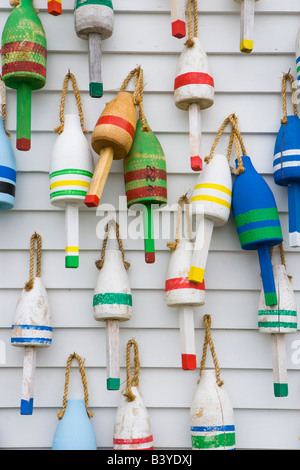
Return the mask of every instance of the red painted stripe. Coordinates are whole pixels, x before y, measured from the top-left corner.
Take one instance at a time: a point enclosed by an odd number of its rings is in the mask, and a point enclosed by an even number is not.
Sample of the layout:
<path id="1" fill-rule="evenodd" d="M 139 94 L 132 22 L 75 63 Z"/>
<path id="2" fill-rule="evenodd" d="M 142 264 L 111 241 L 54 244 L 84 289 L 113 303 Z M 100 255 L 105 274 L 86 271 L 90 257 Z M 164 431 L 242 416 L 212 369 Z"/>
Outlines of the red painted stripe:
<path id="1" fill-rule="evenodd" d="M 8 43 L 7 43 L 2 46 L 1 53 L 2 56 L 6 54 L 8 54 L 12 52 L 26 52 L 37 53 L 41 55 L 45 58 L 47 57 L 47 51 L 45 47 L 39 44 L 32 42 L 24 40 L 25 41 L 16 41 Z"/>
<path id="2" fill-rule="evenodd" d="M 125 174 L 125 184 L 127 184 L 133 181 L 146 179 L 149 183 L 153 182 L 157 179 L 166 180 L 167 176 L 167 175 L 166 171 L 154 168 L 150 166 L 147 167 L 147 168 L 134 171 L 131 171 Z"/>
<path id="3" fill-rule="evenodd" d="M 103 124 L 107 124 L 114 125 L 123 129 L 127 132 L 129 133 L 133 140 L 133 138 L 135 133 L 135 129 L 133 125 L 131 123 L 124 119 L 118 116 L 110 115 L 103 115 L 105 116 L 100 116 L 100 117 L 96 125 L 97 126 Z"/>
<path id="4" fill-rule="evenodd" d="M 155 186 L 149 185 L 144 187 L 130 190 L 126 191 L 127 198 L 128 202 L 131 202 L 132 200 L 144 198 L 159 197 L 163 197 L 161 198 L 167 199 L 167 190 L 166 188 Z"/>
<path id="5" fill-rule="evenodd" d="M 2 75 L 4 76 L 11 73 L 22 72 L 26 72 L 35 73 L 40 75 L 45 78 L 46 78 L 46 69 L 43 65 L 32 62 L 26 61 L 16 61 L 2 66 Z"/>
<path id="6" fill-rule="evenodd" d="M 212 77 L 208 74 L 204 73 L 193 72 L 189 72 L 178 76 L 175 80 L 174 87 L 175 90 L 180 87 L 187 85 L 194 84 L 205 84 L 214 87 L 214 81 Z"/>
<path id="7" fill-rule="evenodd" d="M 153 441 L 153 437 L 152 435 L 145 438 L 129 439 L 115 439 L 114 437 L 113 442 L 115 444 L 141 444 L 151 442 Z"/>
<path id="8" fill-rule="evenodd" d="M 192 289 L 205 290 L 205 282 L 199 283 L 193 282 L 188 280 L 188 277 L 184 278 L 175 278 L 167 280 L 165 284 L 165 291 L 167 292 L 172 290 L 189 288 Z"/>

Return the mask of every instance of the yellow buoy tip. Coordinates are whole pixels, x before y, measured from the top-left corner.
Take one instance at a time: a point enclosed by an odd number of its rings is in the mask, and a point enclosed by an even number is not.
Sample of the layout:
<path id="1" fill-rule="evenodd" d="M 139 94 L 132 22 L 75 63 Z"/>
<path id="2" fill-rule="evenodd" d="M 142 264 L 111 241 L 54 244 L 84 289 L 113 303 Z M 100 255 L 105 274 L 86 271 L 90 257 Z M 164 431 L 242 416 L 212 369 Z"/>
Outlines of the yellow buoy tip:
<path id="1" fill-rule="evenodd" d="M 249 40 L 245 39 L 241 41 L 240 46 L 240 51 L 244 53 L 251 53 L 253 49 L 254 43 L 252 40 Z"/>
<path id="2" fill-rule="evenodd" d="M 202 283 L 204 278 L 204 269 L 193 266 L 190 269 L 188 280 L 192 282 Z"/>

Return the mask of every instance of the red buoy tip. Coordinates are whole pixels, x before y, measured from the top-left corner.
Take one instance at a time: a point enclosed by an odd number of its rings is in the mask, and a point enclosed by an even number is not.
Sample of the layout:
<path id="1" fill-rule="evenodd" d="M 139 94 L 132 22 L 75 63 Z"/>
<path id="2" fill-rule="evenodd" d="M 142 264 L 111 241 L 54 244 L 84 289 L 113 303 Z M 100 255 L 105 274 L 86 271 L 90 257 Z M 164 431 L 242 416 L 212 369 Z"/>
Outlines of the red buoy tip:
<path id="1" fill-rule="evenodd" d="M 86 206 L 91 207 L 97 207 L 99 204 L 100 200 L 98 196 L 94 195 L 87 195 L 85 198 L 84 202 Z"/>
<path id="2" fill-rule="evenodd" d="M 150 264 L 155 262 L 155 252 L 148 252 L 146 253 L 145 254 L 145 260 L 147 264 Z"/>
<path id="3" fill-rule="evenodd" d="M 177 21 L 172 22 L 172 36 L 176 37 L 176 38 L 180 39 L 186 36 L 186 26 L 185 22 L 181 20 L 177 20 Z"/>
<path id="4" fill-rule="evenodd" d="M 31 141 L 29 139 L 21 138 L 22 139 L 17 139 L 16 144 L 16 148 L 21 151 L 29 151 L 31 147 Z"/>
<path id="5" fill-rule="evenodd" d="M 191 167 L 193 171 L 202 171 L 203 168 L 203 164 L 202 159 L 198 156 L 192 156 L 190 160 L 191 162 Z"/>
<path id="6" fill-rule="evenodd" d="M 195 370 L 196 368 L 196 355 L 194 354 L 182 354 L 182 369 L 185 370 Z"/>

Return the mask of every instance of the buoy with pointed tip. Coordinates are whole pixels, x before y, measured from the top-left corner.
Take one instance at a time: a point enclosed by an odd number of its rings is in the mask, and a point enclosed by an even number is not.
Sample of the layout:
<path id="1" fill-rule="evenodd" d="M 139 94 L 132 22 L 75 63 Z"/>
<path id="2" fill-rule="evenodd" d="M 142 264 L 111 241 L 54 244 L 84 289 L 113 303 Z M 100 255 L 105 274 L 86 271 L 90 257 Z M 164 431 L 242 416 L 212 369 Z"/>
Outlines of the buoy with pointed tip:
<path id="1" fill-rule="evenodd" d="M 32 90 L 36 90 L 42 88 L 46 82 L 47 52 L 47 45 L 45 32 L 42 24 L 33 6 L 33 0 L 20 0 L 20 5 L 14 7 L 5 24 L 2 35 L 2 77 L 5 84 L 9 87 L 17 90 L 17 136 L 16 145 L 18 150 L 26 151 L 30 150 L 31 144 L 31 96 Z"/>
<path id="2" fill-rule="evenodd" d="M 113 5 L 111 0 L 75 0 L 74 18 L 75 24 L 75 29 L 77 36 L 88 41 L 89 47 L 89 71 L 90 75 L 89 92 L 91 97 L 95 98 L 99 98 L 103 96 L 102 62 L 102 51 L 101 53 L 102 40 L 108 39 L 113 34 L 114 16 Z"/>
<path id="3" fill-rule="evenodd" d="M 244 53 L 251 53 L 253 49 L 254 43 L 254 25 L 255 3 L 259 0 L 233 0 L 237 3 L 241 4 L 241 12 L 240 35 L 240 51 Z"/>
<path id="4" fill-rule="evenodd" d="M 172 36 L 177 38 L 180 39 L 186 36 L 186 31 L 185 8 L 185 0 L 171 0 L 171 26 Z"/>
<path id="5" fill-rule="evenodd" d="M 54 16 L 58 16 L 62 14 L 62 0 L 47 0 L 48 12 L 50 14 Z"/>
<path id="6" fill-rule="evenodd" d="M 134 138 L 132 146 L 128 155 L 124 160 L 124 171 L 125 187 L 127 199 L 127 206 L 130 207 L 134 204 L 142 204 L 144 207 L 144 229 L 145 259 L 146 263 L 151 263 L 155 262 L 155 246 L 153 220 L 153 206 L 158 205 L 167 204 L 167 181 L 166 162 L 164 152 L 158 139 L 151 129 L 144 130 L 142 122 L 138 119 Z"/>
<path id="7" fill-rule="evenodd" d="M 149 414 L 143 402 L 139 389 L 139 369 L 140 367 L 138 345 L 136 341 L 133 339 L 128 341 L 126 357 L 127 383 L 126 390 L 122 393 L 116 415 L 115 420 L 113 436 L 113 450 L 153 450 L 153 438 Z M 132 345 L 134 348 L 134 375 L 132 379 L 130 376 L 130 349 Z"/>
<path id="8" fill-rule="evenodd" d="M 35 233 L 31 237 L 30 260 L 30 278 L 23 290 L 17 304 L 14 321 L 11 333 L 11 345 L 25 348 L 23 370 L 22 393 L 20 411 L 22 415 L 32 415 L 33 411 L 33 400 L 34 396 L 33 392 L 35 369 L 36 347 L 44 348 L 50 346 L 52 342 L 52 317 L 49 306 L 46 290 L 40 276 L 41 262 L 41 236 Z M 37 239 L 37 267 L 36 276 L 33 275 L 34 251 L 34 247 L 35 239 Z"/>
<path id="9" fill-rule="evenodd" d="M 99 272 L 94 292 L 93 301 L 94 318 L 98 321 L 106 321 L 106 352 L 107 374 L 107 390 L 118 390 L 120 387 L 120 373 L 119 322 L 130 320 L 132 313 L 132 296 L 127 271 L 129 264 L 125 262 L 122 244 L 119 234 L 118 224 L 114 220 L 114 223 L 110 222 L 107 227 L 100 261 L 96 262 Z M 114 225 L 117 237 L 116 241 L 109 239 L 109 235 L 112 225 Z M 111 247 L 107 248 L 108 240 Z"/>

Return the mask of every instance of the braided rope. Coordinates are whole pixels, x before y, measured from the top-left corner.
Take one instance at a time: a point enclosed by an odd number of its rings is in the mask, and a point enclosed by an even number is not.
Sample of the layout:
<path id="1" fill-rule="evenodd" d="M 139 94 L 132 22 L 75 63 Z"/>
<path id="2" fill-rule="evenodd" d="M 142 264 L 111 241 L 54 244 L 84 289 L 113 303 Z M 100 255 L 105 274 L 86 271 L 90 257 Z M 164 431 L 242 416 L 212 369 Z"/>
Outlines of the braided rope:
<path id="1" fill-rule="evenodd" d="M 37 263 L 36 270 L 36 277 L 40 277 L 41 275 L 41 262 L 42 242 L 41 237 L 39 234 L 35 233 L 31 236 L 30 245 L 30 260 L 29 279 L 24 288 L 27 291 L 33 290 L 32 289 L 34 285 L 34 264 L 35 244 L 36 239 L 37 241 L 37 256 L 36 265 Z"/>
<path id="2" fill-rule="evenodd" d="M 205 369 L 205 365 L 207 353 L 207 349 L 208 345 L 209 345 L 215 368 L 216 376 L 216 380 L 217 384 L 221 387 L 224 383 L 220 378 L 220 370 L 217 358 L 215 351 L 213 340 L 212 341 L 210 326 L 211 328 L 211 316 L 209 315 L 204 315 L 203 320 L 203 321 L 205 328 L 205 337 L 204 341 L 202 357 L 200 369 L 200 377 L 201 379 L 201 374 L 204 369 Z M 201 380 L 199 379 L 198 383 Z"/>
<path id="3" fill-rule="evenodd" d="M 131 387 L 134 386 L 138 388 L 139 384 L 139 373 L 140 369 L 139 352 L 138 345 L 136 340 L 132 339 L 128 341 L 126 351 L 126 371 L 127 375 L 126 388 L 125 392 L 123 394 L 130 402 L 134 401 L 136 397 L 133 393 Z M 131 379 L 131 371 L 130 354 L 132 345 L 134 350 L 134 374 Z"/>

